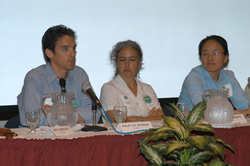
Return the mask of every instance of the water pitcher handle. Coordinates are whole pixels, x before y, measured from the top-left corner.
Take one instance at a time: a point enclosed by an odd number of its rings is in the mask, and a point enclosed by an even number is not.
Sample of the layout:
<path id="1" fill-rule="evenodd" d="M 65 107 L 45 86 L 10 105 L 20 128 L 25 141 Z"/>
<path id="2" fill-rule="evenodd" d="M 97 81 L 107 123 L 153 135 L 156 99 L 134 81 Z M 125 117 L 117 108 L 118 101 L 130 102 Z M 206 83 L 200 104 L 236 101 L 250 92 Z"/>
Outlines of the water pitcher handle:
<path id="1" fill-rule="evenodd" d="M 208 91 L 210 90 L 205 90 L 202 95 L 202 100 L 205 100 L 206 102 L 207 103 L 210 98 L 210 93 L 209 95 L 205 95 L 205 94 L 207 91 L 210 92 Z"/>
<path id="2" fill-rule="evenodd" d="M 47 116 L 48 112 L 45 107 L 44 104 L 44 100 L 49 97 L 52 98 L 52 95 L 48 93 L 44 95 L 43 95 L 41 99 L 41 106 L 44 111 L 46 114 Z"/>

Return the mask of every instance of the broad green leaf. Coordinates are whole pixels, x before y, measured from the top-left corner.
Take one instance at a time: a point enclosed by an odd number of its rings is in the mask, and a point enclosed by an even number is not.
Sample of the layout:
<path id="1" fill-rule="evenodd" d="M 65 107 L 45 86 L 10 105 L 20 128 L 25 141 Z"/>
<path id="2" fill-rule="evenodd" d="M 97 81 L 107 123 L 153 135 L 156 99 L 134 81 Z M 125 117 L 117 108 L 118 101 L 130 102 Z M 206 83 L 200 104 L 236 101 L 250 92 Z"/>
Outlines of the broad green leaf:
<path id="1" fill-rule="evenodd" d="M 226 166 L 226 163 L 225 162 L 216 160 L 215 162 L 215 160 L 211 162 L 207 165 L 210 166 Z"/>
<path id="2" fill-rule="evenodd" d="M 212 142 L 206 146 L 205 149 L 210 151 L 216 154 L 217 155 L 222 157 L 224 161 L 225 151 L 223 146 L 218 144 L 214 142 Z"/>
<path id="3" fill-rule="evenodd" d="M 166 155 L 167 155 L 173 151 L 182 149 L 183 148 L 188 148 L 191 146 L 188 144 L 184 144 L 181 142 L 172 141 L 171 144 L 167 144 Z"/>
<path id="4" fill-rule="evenodd" d="M 169 103 L 171 106 L 172 107 L 168 106 L 166 107 L 171 111 L 174 116 L 175 114 L 175 118 L 182 124 L 183 124 L 183 126 L 187 127 L 186 120 L 184 117 L 185 117 L 181 110 L 173 103 Z"/>
<path id="5" fill-rule="evenodd" d="M 212 155 L 213 154 L 207 151 L 202 151 L 200 152 L 195 154 L 191 157 L 191 161 L 190 164 L 197 165 L 198 164 L 202 164 L 202 162 L 207 160 L 211 158 Z"/>
<path id="6" fill-rule="evenodd" d="M 152 144 L 153 148 L 154 148 L 162 154 L 163 152 L 165 155 L 165 150 L 167 147 L 168 146 L 164 143 L 160 142 L 156 142 L 155 144 Z"/>
<path id="7" fill-rule="evenodd" d="M 155 131 L 154 132 L 153 134 L 164 133 L 172 133 L 172 131 L 175 131 L 173 129 L 167 126 L 163 126 L 159 128 Z"/>
<path id="8" fill-rule="evenodd" d="M 212 138 L 214 142 L 218 142 L 222 143 L 225 147 L 229 147 L 231 150 L 235 151 L 233 147 L 229 144 L 223 141 L 221 138 L 214 137 Z"/>
<path id="9" fill-rule="evenodd" d="M 152 147 L 153 146 L 142 141 L 138 140 L 138 141 L 141 151 L 144 155 L 150 162 L 151 163 L 156 166 L 162 166 L 163 164 L 163 158 L 161 154 L 155 149 Z"/>
<path id="10" fill-rule="evenodd" d="M 151 134 L 152 135 L 154 134 L 152 133 L 148 136 L 147 136 L 141 140 L 147 143 L 150 141 Z"/>
<path id="11" fill-rule="evenodd" d="M 164 165 L 171 166 L 178 166 L 180 165 L 176 162 L 169 161 L 165 161 L 164 164 Z"/>
<path id="12" fill-rule="evenodd" d="M 176 161 L 180 159 L 181 153 L 180 151 L 176 150 L 174 151 L 173 151 L 166 156 L 167 159 L 171 159 Z"/>
<path id="13" fill-rule="evenodd" d="M 144 142 L 154 141 L 163 140 L 167 140 L 167 139 L 172 137 L 175 136 L 171 133 L 158 133 L 157 135 L 153 135 L 149 136 L 149 138 L 144 141 L 143 139 Z"/>
<path id="14" fill-rule="evenodd" d="M 186 138 L 188 136 L 189 132 L 190 131 L 186 131 L 185 129 L 176 118 L 170 117 L 165 116 L 164 118 L 163 116 L 164 121 L 167 125 L 168 127 L 172 128 L 174 133 L 175 133 L 182 139 Z"/>
<path id="15" fill-rule="evenodd" d="M 210 142 L 211 144 L 212 140 L 211 138 L 206 136 L 201 136 L 200 135 L 196 136 L 188 137 L 186 140 L 193 146 L 197 147 L 202 150 L 204 150 L 205 146 L 207 146 Z"/>
<path id="16" fill-rule="evenodd" d="M 214 133 L 214 128 L 209 124 L 196 124 L 192 126 L 190 126 L 190 130 L 202 131 L 203 132 L 210 132 Z"/>
<path id="17" fill-rule="evenodd" d="M 148 128 L 148 130 L 141 133 L 139 139 L 140 141 L 140 138 L 144 135 L 149 134 L 147 133 L 151 133 L 157 130 L 157 129 L 150 128 L 149 130 Z"/>
<path id="18" fill-rule="evenodd" d="M 200 102 L 196 105 L 193 107 L 192 112 L 191 110 L 187 119 L 187 121 L 189 124 L 189 126 L 192 126 L 198 123 L 198 121 L 204 116 L 205 108 L 206 110 L 206 105 L 205 101 L 202 101 Z"/>
<path id="19" fill-rule="evenodd" d="M 226 166 L 235 166 L 233 165 L 226 163 Z"/>

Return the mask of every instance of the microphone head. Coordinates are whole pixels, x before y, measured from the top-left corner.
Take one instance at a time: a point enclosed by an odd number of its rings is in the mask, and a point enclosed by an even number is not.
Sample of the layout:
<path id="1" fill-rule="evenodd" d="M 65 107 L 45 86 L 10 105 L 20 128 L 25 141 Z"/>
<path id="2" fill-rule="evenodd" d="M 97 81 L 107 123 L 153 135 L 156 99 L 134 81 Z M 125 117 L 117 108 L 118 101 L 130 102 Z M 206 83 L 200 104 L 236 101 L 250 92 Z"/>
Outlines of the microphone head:
<path id="1" fill-rule="evenodd" d="M 88 89 L 91 89 L 91 87 L 90 83 L 86 82 L 83 82 L 81 86 L 82 91 L 86 92 Z"/>

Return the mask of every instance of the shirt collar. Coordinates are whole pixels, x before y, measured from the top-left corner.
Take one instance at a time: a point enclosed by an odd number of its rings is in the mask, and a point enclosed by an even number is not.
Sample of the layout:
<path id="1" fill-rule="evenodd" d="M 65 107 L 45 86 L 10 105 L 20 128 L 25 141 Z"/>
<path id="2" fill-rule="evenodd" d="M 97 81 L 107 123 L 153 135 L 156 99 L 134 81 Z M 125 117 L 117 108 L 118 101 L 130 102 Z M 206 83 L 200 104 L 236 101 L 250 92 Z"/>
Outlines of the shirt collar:
<path id="1" fill-rule="evenodd" d="M 50 83 L 56 79 L 58 79 L 58 77 L 56 75 L 49 62 L 46 64 L 45 70 L 46 74 L 46 75 L 48 79 L 49 83 Z M 72 79 L 73 78 L 74 80 L 74 77 L 72 75 L 72 71 L 70 71 L 72 70 L 68 71 L 67 80 L 68 81 Z"/>
<path id="2" fill-rule="evenodd" d="M 57 79 L 57 77 L 52 68 L 49 62 L 46 64 L 45 70 L 46 74 L 46 75 L 48 79 L 49 83 L 50 83 L 56 79 Z"/>
<path id="3" fill-rule="evenodd" d="M 201 65 L 201 67 L 202 71 L 205 76 L 205 77 L 208 81 L 210 79 L 214 81 L 207 70 L 205 69 L 203 65 Z M 219 81 L 222 80 L 224 79 L 222 72 L 223 74 L 222 69 L 220 69 L 220 71 L 219 78 L 217 83 L 221 82 Z"/>
<path id="4" fill-rule="evenodd" d="M 127 89 L 128 87 L 124 80 L 123 80 L 119 74 L 117 75 L 116 76 L 114 80 L 118 86 L 119 86 L 123 89 Z M 136 77 L 135 79 L 137 83 L 137 95 L 139 91 L 139 95 L 143 90 L 142 89 L 142 86 L 140 82 Z"/>

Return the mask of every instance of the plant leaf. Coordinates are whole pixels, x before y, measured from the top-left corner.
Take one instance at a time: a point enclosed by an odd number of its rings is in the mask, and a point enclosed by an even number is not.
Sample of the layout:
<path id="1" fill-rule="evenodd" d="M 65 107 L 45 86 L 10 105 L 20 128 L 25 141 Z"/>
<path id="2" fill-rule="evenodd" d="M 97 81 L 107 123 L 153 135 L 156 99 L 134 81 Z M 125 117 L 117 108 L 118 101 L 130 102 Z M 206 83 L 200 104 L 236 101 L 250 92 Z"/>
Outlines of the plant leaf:
<path id="1" fill-rule="evenodd" d="M 215 160 L 211 162 L 207 165 L 210 166 L 226 166 L 226 163 L 222 161 L 216 160 Z"/>
<path id="2" fill-rule="evenodd" d="M 149 141 L 154 141 L 163 140 L 167 140 L 169 138 L 175 136 L 171 133 L 159 133 L 156 135 L 151 135 L 149 139 Z"/>
<path id="3" fill-rule="evenodd" d="M 186 119 L 181 118 L 185 116 L 184 115 L 180 110 L 174 103 L 169 103 L 171 106 L 172 107 L 168 106 L 166 107 L 171 111 L 174 116 L 175 114 L 175 117 L 182 125 L 186 127 L 185 124 L 184 120 Z"/>
<path id="4" fill-rule="evenodd" d="M 164 118 L 163 116 L 164 121 L 167 125 L 168 127 L 172 128 L 174 133 L 175 133 L 182 139 L 186 138 L 188 135 L 187 131 L 188 132 L 190 131 L 185 130 L 184 126 L 180 124 L 180 123 L 176 118 L 170 117 L 165 116 Z"/>
<path id="5" fill-rule="evenodd" d="M 212 142 L 206 146 L 205 149 L 210 151 L 214 153 L 219 156 L 221 156 L 224 161 L 225 152 L 224 148 L 225 147 L 214 142 Z"/>
<path id="6" fill-rule="evenodd" d="M 211 138 L 206 136 L 202 136 L 198 135 L 199 136 L 193 136 L 189 137 L 186 139 L 191 145 L 196 147 L 200 149 L 200 150 L 204 150 L 207 145 L 212 142 L 212 139 Z"/>
<path id="7" fill-rule="evenodd" d="M 166 139 L 170 137 L 174 137 L 174 135 L 172 133 L 173 129 L 167 126 L 161 126 L 163 127 L 159 128 L 153 132 L 152 132 L 150 136 L 148 136 L 141 140 L 145 141 L 143 142 L 148 142 L 152 140 L 157 141 L 156 136 L 154 135 L 158 135 L 159 133 L 163 134 L 161 133 L 166 133 L 164 138 L 162 135 L 160 139 L 166 140 Z"/>
<path id="8" fill-rule="evenodd" d="M 189 126 L 192 126 L 198 123 L 198 121 L 204 116 L 205 108 L 206 110 L 206 105 L 205 101 L 202 101 L 200 102 L 196 105 L 193 107 L 192 112 L 191 110 L 187 119 L 187 121 L 189 124 Z"/>
<path id="9" fill-rule="evenodd" d="M 209 124 L 196 124 L 192 126 L 190 126 L 190 130 L 202 131 L 203 132 L 210 132 L 214 133 L 214 128 Z"/>
<path id="10" fill-rule="evenodd" d="M 159 152 L 162 154 L 162 153 L 165 154 L 165 150 L 167 146 L 165 143 L 159 142 L 154 143 L 156 144 L 152 144 L 153 148 L 154 148 Z"/>
<path id="11" fill-rule="evenodd" d="M 231 150 L 235 151 L 233 147 L 229 144 L 225 142 L 220 138 L 214 137 L 211 138 L 215 141 L 213 142 L 218 142 L 222 143 L 225 147 L 229 147 Z"/>
<path id="12" fill-rule="evenodd" d="M 173 151 L 166 156 L 167 159 L 174 159 L 176 161 L 180 159 L 181 153 L 180 151 L 176 150 Z"/>
<path id="13" fill-rule="evenodd" d="M 213 157 L 213 153 L 212 153 L 208 151 L 202 151 L 200 152 L 195 154 L 191 157 L 190 162 L 191 160 L 190 164 L 197 165 L 197 164 L 201 164 L 204 163 L 202 162 L 211 158 L 212 155 Z"/>
<path id="14" fill-rule="evenodd" d="M 169 161 L 165 161 L 164 164 L 164 165 L 171 166 L 178 166 L 180 165 L 176 162 Z"/>
<path id="15" fill-rule="evenodd" d="M 159 128 L 152 133 L 155 134 L 155 135 L 159 133 L 172 133 L 172 131 L 175 131 L 173 129 L 167 126 L 163 126 Z"/>
<path id="16" fill-rule="evenodd" d="M 155 149 L 152 146 L 152 145 L 146 143 L 140 140 L 138 140 L 138 141 L 141 151 L 144 155 L 150 162 L 151 163 L 156 166 L 162 166 L 163 164 L 163 158 L 161 154 Z"/>
<path id="17" fill-rule="evenodd" d="M 151 128 L 149 129 L 148 130 L 141 133 L 139 137 L 139 141 L 140 139 L 143 135 L 149 134 L 147 133 L 151 133 L 157 130 L 158 129 Z"/>
<path id="18" fill-rule="evenodd" d="M 189 144 L 185 144 L 181 142 L 172 141 L 170 144 L 167 144 L 166 155 L 167 155 L 173 151 L 175 151 L 176 149 L 176 151 L 183 148 L 188 148 L 191 146 Z"/>

